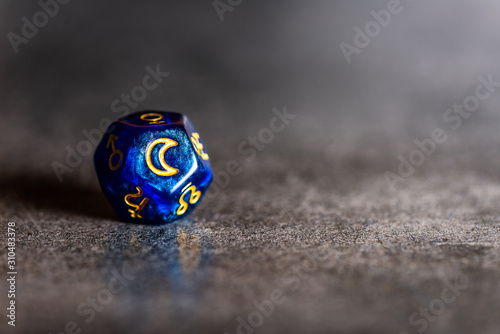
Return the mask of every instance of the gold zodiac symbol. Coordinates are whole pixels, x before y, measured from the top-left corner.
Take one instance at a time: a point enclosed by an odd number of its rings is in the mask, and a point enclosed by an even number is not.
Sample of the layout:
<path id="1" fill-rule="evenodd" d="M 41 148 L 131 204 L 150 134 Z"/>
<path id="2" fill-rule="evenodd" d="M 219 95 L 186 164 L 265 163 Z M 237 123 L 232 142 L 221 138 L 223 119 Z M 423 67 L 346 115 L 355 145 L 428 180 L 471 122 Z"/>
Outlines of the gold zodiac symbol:
<path id="1" fill-rule="evenodd" d="M 166 122 L 162 121 L 163 117 L 163 115 L 156 113 L 148 113 L 140 116 L 140 119 L 146 121 L 150 123 L 148 124 L 157 124 L 164 123 Z"/>
<path id="2" fill-rule="evenodd" d="M 141 204 L 134 204 L 129 201 L 130 198 L 142 197 L 143 196 L 143 192 L 141 188 L 136 186 L 136 190 L 139 192 L 136 194 L 129 194 L 125 196 L 124 200 L 126 204 L 136 209 L 129 209 L 128 212 L 130 212 L 132 218 L 142 218 L 142 216 L 138 213 L 142 210 L 149 200 L 149 199 L 145 197 L 140 203 Z"/>
<path id="3" fill-rule="evenodd" d="M 197 133 L 192 133 L 191 140 L 191 141 L 193 144 L 198 155 L 202 157 L 202 159 L 206 160 L 210 159 L 209 158 L 208 154 L 203 151 L 204 147 L 201 143 L 199 139 L 200 139 L 200 135 Z"/>
<path id="4" fill-rule="evenodd" d="M 180 207 L 177 210 L 177 215 L 181 215 L 185 213 L 188 209 L 188 205 L 186 201 L 184 201 L 184 196 L 190 191 L 191 191 L 191 195 L 189 199 L 189 204 L 194 204 L 198 202 L 201 196 L 201 191 L 197 191 L 195 185 L 189 186 L 193 183 L 190 183 L 182 189 L 182 194 L 179 200 Z"/>
<path id="5" fill-rule="evenodd" d="M 173 146 L 177 146 L 178 144 L 177 142 L 171 139 L 165 138 L 161 138 L 154 141 L 148 145 L 146 153 L 146 158 L 147 164 L 151 171 L 156 174 L 162 176 L 171 176 L 177 174 L 179 170 L 170 166 L 165 162 L 164 157 L 166 150 Z M 165 145 L 160 149 L 158 157 L 161 165 L 164 169 L 163 171 L 158 169 L 154 167 L 151 158 L 151 153 L 153 149 L 158 143 L 164 143 Z"/>
<path id="6" fill-rule="evenodd" d="M 120 166 L 122 162 L 123 156 L 122 151 L 118 149 L 116 149 L 115 144 L 115 140 L 117 140 L 119 136 L 113 135 L 111 134 L 107 143 L 106 148 L 108 148 L 110 144 L 111 145 L 112 151 L 112 153 L 109 158 L 109 166 L 112 171 L 113 171 L 117 170 Z M 119 161 L 117 165 L 113 165 L 112 163 L 113 157 L 116 155 L 120 156 L 119 157 Z"/>

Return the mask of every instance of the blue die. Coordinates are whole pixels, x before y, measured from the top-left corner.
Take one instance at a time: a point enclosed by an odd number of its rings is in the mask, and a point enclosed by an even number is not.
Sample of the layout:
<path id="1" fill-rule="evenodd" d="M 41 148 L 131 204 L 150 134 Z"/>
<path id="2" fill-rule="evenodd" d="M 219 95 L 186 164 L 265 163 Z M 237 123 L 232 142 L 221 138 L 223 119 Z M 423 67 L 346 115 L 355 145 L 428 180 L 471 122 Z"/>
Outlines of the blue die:
<path id="1" fill-rule="evenodd" d="M 188 118 L 180 113 L 153 111 L 143 111 L 121 118 L 110 125 L 96 149 L 94 162 L 100 185 L 105 195 L 123 221 L 156 224 L 167 223 L 188 215 L 198 204 L 210 185 L 212 178 L 209 156 L 199 135 Z"/>

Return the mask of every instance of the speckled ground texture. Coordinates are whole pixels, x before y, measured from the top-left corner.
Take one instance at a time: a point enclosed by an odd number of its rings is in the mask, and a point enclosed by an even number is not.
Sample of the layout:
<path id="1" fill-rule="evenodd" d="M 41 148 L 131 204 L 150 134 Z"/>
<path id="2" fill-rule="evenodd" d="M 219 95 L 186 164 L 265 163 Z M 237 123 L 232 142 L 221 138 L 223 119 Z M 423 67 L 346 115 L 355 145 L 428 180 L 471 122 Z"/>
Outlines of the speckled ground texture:
<path id="1" fill-rule="evenodd" d="M 498 134 L 500 91 L 496 92 L 456 130 L 442 120 L 445 111 L 474 92 L 479 77 L 492 73 L 498 82 L 498 3 L 473 4 L 448 0 L 435 4 L 419 2 L 405 3 L 406 9 L 349 64 L 337 45 L 354 39 L 354 27 L 370 20 L 369 10 L 386 8 L 387 1 L 342 2 L 332 1 L 243 2 L 221 22 L 210 1 L 192 2 L 74 1 L 64 7 L 16 56 L 6 37 L 0 43 L 1 118 L 0 125 L 0 333 L 202 333 L 355 333 L 499 334 L 500 330 L 500 141 Z M 237 160 L 242 168 L 215 197 L 205 198 L 198 209 L 185 220 L 158 226 L 126 224 L 119 221 L 101 193 L 89 155 L 59 182 L 50 164 L 64 161 L 66 145 L 75 148 L 85 137 L 81 131 L 97 128 L 101 119 L 119 117 L 109 108 L 112 101 L 141 83 L 147 67 L 158 64 L 171 75 L 134 109 L 176 110 L 187 114 L 204 139 L 216 173 L 224 171 L 229 160 Z M 428 138 L 435 127 L 442 127 L 448 137 L 406 180 L 391 190 L 383 173 L 397 172 L 399 154 L 407 158 L 417 147 L 413 141 Z M 17 223 L 17 327 L 6 326 L 6 231 L 9 220 Z M 273 108 L 284 109 L 297 116 L 249 162 L 237 147 L 270 124 Z M 2 1 L 1 35 L 20 30 L 20 17 L 36 12 L 38 5 Z M 86 305 L 96 298 L 97 311 Z M 123 288 L 109 292 L 120 281 Z"/>
<path id="2" fill-rule="evenodd" d="M 232 333 L 237 331 L 237 316 L 246 317 L 257 309 L 253 303 L 269 299 L 275 288 L 284 292 L 281 302 L 257 330 L 263 333 L 314 333 L 331 332 L 354 333 L 397 333 L 422 327 L 409 326 L 408 316 L 440 298 L 447 281 L 459 286 L 458 296 L 429 326 L 427 333 L 497 333 L 499 322 L 499 215 L 500 181 L 462 171 L 432 172 L 417 177 L 400 190 L 390 192 L 384 179 L 374 172 L 376 161 L 350 161 L 349 157 L 333 155 L 329 161 L 310 154 L 293 156 L 275 152 L 252 164 L 217 197 L 209 200 L 187 220 L 163 226 L 140 226 L 117 222 L 94 181 L 87 186 L 54 183 L 38 179 L 10 179 L 4 186 L 0 204 L 4 222 L 11 220 L 18 224 L 18 323 L 24 332 L 45 332 L 62 330 L 68 321 L 75 321 L 87 333 L 121 332 L 125 333 L 184 332 Z M 108 286 L 112 269 L 132 277 L 125 290 L 114 295 L 111 302 L 87 325 L 88 315 L 78 316 L 76 307 Z M 314 167 L 303 161 L 316 161 Z M 6 251 L 2 250 L 3 263 Z"/>

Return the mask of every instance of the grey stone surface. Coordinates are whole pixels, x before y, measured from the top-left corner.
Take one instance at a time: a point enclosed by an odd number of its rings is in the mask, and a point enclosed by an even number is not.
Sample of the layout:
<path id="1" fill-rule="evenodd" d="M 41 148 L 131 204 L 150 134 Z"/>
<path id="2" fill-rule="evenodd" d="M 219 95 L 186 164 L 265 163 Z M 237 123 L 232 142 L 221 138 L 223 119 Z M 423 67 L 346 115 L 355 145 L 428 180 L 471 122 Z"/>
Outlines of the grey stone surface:
<path id="1" fill-rule="evenodd" d="M 491 2 L 473 3 L 448 0 L 437 3 L 404 2 L 405 10 L 348 65 L 338 46 L 340 42 L 352 42 L 355 26 L 362 26 L 371 19 L 370 11 L 386 8 L 387 1 L 354 2 L 316 1 L 243 2 L 220 22 L 210 1 L 194 2 L 71 1 L 15 55 L 6 37 L 0 43 L 0 116 L 0 269 L 1 333 L 50 333 L 71 332 L 73 321 L 82 333 L 237 333 L 242 318 L 256 327 L 239 330 L 244 333 L 407 333 L 500 334 L 500 145 L 497 91 L 455 130 L 442 119 L 446 110 L 475 92 L 479 76 L 498 78 L 498 4 Z M 81 131 L 96 129 L 102 119 L 118 117 L 109 104 L 142 82 L 146 66 L 158 65 L 172 74 L 133 109 L 174 110 L 188 114 L 205 140 L 216 172 L 224 171 L 229 160 L 238 160 L 243 170 L 185 220 L 160 226 L 126 224 L 118 221 L 99 188 L 89 155 L 59 182 L 52 168 L 53 161 L 64 162 L 67 146 L 75 149 L 85 138 Z M 400 155 L 407 158 L 417 147 L 414 141 L 427 139 L 437 126 L 448 136 L 405 181 L 391 189 L 384 176 L 387 171 L 397 173 Z M 7 326 L 6 235 L 8 221 L 17 223 L 17 327 Z M 269 125 L 273 108 L 285 108 L 297 117 L 249 162 L 249 154 L 240 154 L 237 146 Z M 1 2 L 0 35 L 21 30 L 21 18 L 39 10 L 37 3 Z M 87 305 L 97 299 L 95 309 Z"/>
<path id="2" fill-rule="evenodd" d="M 26 178 L 12 179 L 2 187 L 1 209 L 4 221 L 11 220 L 18 224 L 18 332 L 61 332 L 68 321 L 75 321 L 85 333 L 123 332 L 128 333 L 179 332 L 237 333 L 238 317 L 246 318 L 258 309 L 253 303 L 271 299 L 276 288 L 284 295 L 256 332 L 289 332 L 398 333 L 403 330 L 413 333 L 423 325 L 411 326 L 407 318 L 421 307 L 433 307 L 440 314 L 427 323 L 426 333 L 497 333 L 499 326 L 499 240 L 500 232 L 498 205 L 500 186 L 498 182 L 470 173 L 431 173 L 416 177 L 407 187 L 390 192 L 384 179 L 370 172 L 376 161 L 361 161 L 321 170 L 326 161 L 311 154 L 293 157 L 276 153 L 256 161 L 215 198 L 206 200 L 190 219 L 164 226 L 140 226 L 117 222 L 95 183 L 86 187 Z M 99 295 L 107 304 L 105 290 L 113 276 L 112 270 L 133 277 L 89 323 L 90 315 L 76 313 L 79 304 Z M 440 311 L 443 291 L 449 284 L 458 285 L 457 296 L 445 291 L 446 298 L 454 299 Z M 312 168 L 324 176 L 311 174 Z M 2 249 L 2 263 L 7 252 Z M 302 163 L 314 160 L 316 165 Z"/>

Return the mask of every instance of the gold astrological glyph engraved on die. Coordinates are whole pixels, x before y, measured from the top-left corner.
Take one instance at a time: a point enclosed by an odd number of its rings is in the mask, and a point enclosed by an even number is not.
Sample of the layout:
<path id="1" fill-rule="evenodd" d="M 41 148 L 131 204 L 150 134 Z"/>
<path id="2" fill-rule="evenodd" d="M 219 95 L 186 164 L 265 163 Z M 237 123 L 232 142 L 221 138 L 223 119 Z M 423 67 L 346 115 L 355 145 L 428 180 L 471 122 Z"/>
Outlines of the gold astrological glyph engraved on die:
<path id="1" fill-rule="evenodd" d="M 194 132 L 191 137 L 191 141 L 194 146 L 197 153 L 203 160 L 209 160 L 209 158 L 208 154 L 204 152 L 204 148 L 203 144 L 201 144 L 200 140 L 200 136 L 198 133 Z"/>
<path id="2" fill-rule="evenodd" d="M 150 143 L 147 148 L 146 153 L 146 161 L 149 168 L 152 172 L 160 176 L 171 176 L 177 174 L 179 170 L 170 166 L 165 162 L 164 155 L 167 150 L 172 147 L 178 145 L 177 141 L 167 138 L 159 138 Z M 158 156 L 160 163 L 164 170 L 157 169 L 152 162 L 151 156 L 153 148 L 159 143 L 163 143 L 165 145 L 159 150 Z"/>
<path id="3" fill-rule="evenodd" d="M 181 192 L 182 192 L 179 202 L 180 205 L 176 212 L 178 214 L 176 215 L 181 215 L 185 213 L 187 211 L 188 207 L 188 203 L 184 200 L 184 196 L 190 191 L 191 191 L 191 196 L 190 196 L 188 201 L 190 204 L 194 204 L 198 202 L 201 196 L 201 191 L 196 191 L 196 186 L 192 185 L 192 183 L 190 183 L 184 187 Z"/>
<path id="4" fill-rule="evenodd" d="M 126 204 L 134 208 L 135 209 L 131 209 L 127 210 L 131 213 L 131 218 L 141 218 L 143 217 L 139 214 L 140 210 L 141 212 L 147 203 L 148 203 L 149 199 L 145 197 L 142 200 L 139 204 L 135 204 L 130 202 L 130 198 L 139 198 L 143 196 L 143 192 L 141 188 L 136 186 L 136 190 L 139 192 L 136 194 L 129 194 L 125 196 L 124 200 Z"/>
<path id="5" fill-rule="evenodd" d="M 111 144 L 112 153 L 109 158 L 109 166 L 112 171 L 113 171 L 117 170 L 120 166 L 122 162 L 123 158 L 123 154 L 121 150 L 117 149 L 116 150 L 115 142 L 119 137 L 115 135 L 111 134 L 109 137 L 106 147 L 107 149 Z M 119 160 L 117 164 L 113 166 L 113 157 L 115 156 L 117 155 L 119 156 Z"/>
<path id="6" fill-rule="evenodd" d="M 165 121 L 163 121 L 163 115 L 162 115 L 158 113 L 147 113 L 140 116 L 140 119 L 145 121 L 148 122 L 150 123 L 148 124 L 158 124 L 165 123 Z"/>

